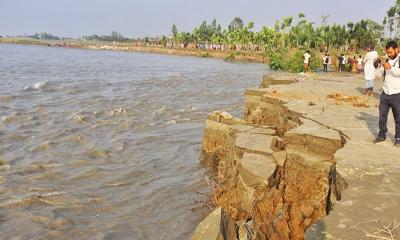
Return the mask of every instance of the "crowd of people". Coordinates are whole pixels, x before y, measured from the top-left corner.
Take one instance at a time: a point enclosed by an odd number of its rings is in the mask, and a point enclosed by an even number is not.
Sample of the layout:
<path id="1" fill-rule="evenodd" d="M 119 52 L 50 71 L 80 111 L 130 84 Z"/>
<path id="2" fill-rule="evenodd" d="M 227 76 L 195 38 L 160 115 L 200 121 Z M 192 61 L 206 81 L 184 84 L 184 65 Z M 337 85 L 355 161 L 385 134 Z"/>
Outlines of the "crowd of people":
<path id="1" fill-rule="evenodd" d="M 372 48 L 367 49 L 368 51 L 364 57 L 362 55 L 345 58 L 347 57 L 343 53 L 337 57 L 334 65 L 338 68 L 333 67 L 333 60 L 331 56 L 327 53 L 322 57 L 323 72 L 334 72 L 337 68 L 337 72 L 348 72 L 362 74 L 364 73 L 365 77 L 365 94 L 369 96 L 372 95 L 374 84 L 375 79 L 377 75 L 382 75 L 384 71 L 381 59 L 379 57 L 377 52 L 374 47 L 370 47 Z M 306 51 L 303 56 L 304 66 L 304 72 L 309 72 L 310 70 L 311 55 L 310 51 Z"/>
<path id="2" fill-rule="evenodd" d="M 338 72 L 350 72 L 355 73 L 362 74 L 364 70 L 365 60 L 366 59 L 361 56 L 362 55 L 351 57 L 346 58 L 344 54 L 341 54 L 341 55 L 337 57 L 337 61 L 336 63 Z M 324 72 L 336 71 L 334 70 L 333 64 L 332 57 L 327 53 L 322 57 L 323 71 Z M 303 55 L 305 72 L 309 70 L 309 64 L 311 56 L 309 51 L 308 51 Z"/>

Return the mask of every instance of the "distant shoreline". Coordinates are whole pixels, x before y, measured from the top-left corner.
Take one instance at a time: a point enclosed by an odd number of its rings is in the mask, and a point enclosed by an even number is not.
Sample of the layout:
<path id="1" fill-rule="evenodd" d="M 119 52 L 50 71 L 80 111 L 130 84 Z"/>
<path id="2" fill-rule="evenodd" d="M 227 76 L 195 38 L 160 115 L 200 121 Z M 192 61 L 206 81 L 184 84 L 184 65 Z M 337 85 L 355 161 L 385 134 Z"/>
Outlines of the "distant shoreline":
<path id="1" fill-rule="evenodd" d="M 230 51 L 214 50 L 204 50 L 189 48 L 175 48 L 152 46 L 138 46 L 131 43 L 111 42 L 87 42 L 72 40 L 40 40 L 29 38 L 0 38 L 0 43 L 26 45 L 36 45 L 54 47 L 101 50 L 126 51 L 133 52 L 150 53 L 170 55 L 210 58 L 223 59 L 231 61 L 234 61 L 269 64 L 268 59 L 263 52 Z"/>

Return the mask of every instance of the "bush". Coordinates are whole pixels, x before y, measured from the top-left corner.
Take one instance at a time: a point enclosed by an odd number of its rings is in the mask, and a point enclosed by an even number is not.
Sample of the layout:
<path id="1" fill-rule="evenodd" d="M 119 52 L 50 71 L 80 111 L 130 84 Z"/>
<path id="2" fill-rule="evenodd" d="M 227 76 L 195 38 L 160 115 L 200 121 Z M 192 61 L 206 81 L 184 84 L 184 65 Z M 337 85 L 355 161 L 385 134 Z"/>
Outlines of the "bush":
<path id="1" fill-rule="evenodd" d="M 230 61 L 230 62 L 235 60 L 235 55 L 237 54 L 233 53 L 229 53 L 229 54 L 225 56 L 224 60 L 226 61 Z"/>
<path id="2" fill-rule="evenodd" d="M 280 49 L 270 49 L 266 50 L 266 54 L 269 59 L 269 65 L 271 70 L 277 71 L 300 72 L 304 71 L 303 62 L 303 56 L 306 50 L 297 49 L 293 50 L 285 48 Z M 310 68 L 313 71 L 317 70 L 317 68 L 321 67 L 320 64 L 319 54 L 315 51 L 311 51 Z"/>
<path id="3" fill-rule="evenodd" d="M 199 55 L 201 57 L 206 58 L 210 57 L 210 54 L 206 52 L 200 52 Z"/>

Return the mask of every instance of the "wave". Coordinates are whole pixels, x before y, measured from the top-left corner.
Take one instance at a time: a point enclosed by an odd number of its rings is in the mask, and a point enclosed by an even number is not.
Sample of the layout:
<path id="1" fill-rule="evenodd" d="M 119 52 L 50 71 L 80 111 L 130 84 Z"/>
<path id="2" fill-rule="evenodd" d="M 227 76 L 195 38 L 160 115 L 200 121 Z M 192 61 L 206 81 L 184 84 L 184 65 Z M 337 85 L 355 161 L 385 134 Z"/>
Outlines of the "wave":
<path id="1" fill-rule="evenodd" d="M 182 77 L 186 76 L 182 73 L 172 73 L 167 76 L 169 77 Z"/>
<path id="2" fill-rule="evenodd" d="M 53 196 L 59 196 L 65 194 L 65 192 L 61 192 L 55 191 L 57 192 L 51 192 L 43 194 L 35 193 L 19 197 L 14 199 L 1 201 L 0 204 L 0 208 L 5 208 L 16 207 L 20 206 L 27 207 L 39 204 L 45 204 L 47 203 L 46 199 Z"/>
<path id="3" fill-rule="evenodd" d="M 156 115 L 160 114 L 165 113 L 165 112 L 171 110 L 165 105 L 163 106 L 159 109 L 154 111 L 152 114 L 152 115 Z"/>
<path id="4" fill-rule="evenodd" d="M 172 119 L 173 120 L 169 120 L 163 123 L 166 125 L 173 125 L 177 123 L 177 121 Z"/>
<path id="5" fill-rule="evenodd" d="M 49 85 L 49 82 L 47 81 L 41 81 L 43 82 L 38 82 L 30 86 L 25 86 L 24 90 L 28 91 L 42 90 Z"/>
<path id="6" fill-rule="evenodd" d="M 196 107 L 192 105 L 188 105 L 184 110 L 186 112 L 190 112 L 198 110 L 198 107 Z"/>
<path id="7" fill-rule="evenodd" d="M 167 120 L 161 121 L 154 123 L 150 123 L 149 126 L 165 127 L 167 126 L 174 125 L 178 123 L 177 120 L 171 119 Z"/>

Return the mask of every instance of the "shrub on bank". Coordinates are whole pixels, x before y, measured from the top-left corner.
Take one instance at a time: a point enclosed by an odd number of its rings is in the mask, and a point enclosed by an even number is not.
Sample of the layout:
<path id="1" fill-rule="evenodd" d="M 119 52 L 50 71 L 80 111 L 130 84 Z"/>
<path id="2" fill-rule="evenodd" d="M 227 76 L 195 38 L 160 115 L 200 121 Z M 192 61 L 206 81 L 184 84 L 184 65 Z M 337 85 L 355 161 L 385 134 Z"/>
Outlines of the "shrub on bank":
<path id="1" fill-rule="evenodd" d="M 300 49 L 294 49 L 282 48 L 280 49 L 266 49 L 266 55 L 269 60 L 269 65 L 271 70 L 279 71 L 296 72 L 301 72 L 304 70 L 303 63 L 303 56 L 306 50 Z M 320 61 L 320 54 L 313 50 L 309 50 L 311 51 L 310 68 L 312 71 L 316 71 L 320 66 L 321 59 Z"/>
<path id="2" fill-rule="evenodd" d="M 229 53 L 229 54 L 225 56 L 224 60 L 230 62 L 234 61 L 235 59 L 235 55 L 237 55 L 233 53 Z"/>
<path id="3" fill-rule="evenodd" d="M 207 58 L 211 56 L 210 55 L 208 52 L 200 52 L 199 55 L 199 57 Z"/>

